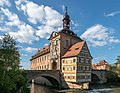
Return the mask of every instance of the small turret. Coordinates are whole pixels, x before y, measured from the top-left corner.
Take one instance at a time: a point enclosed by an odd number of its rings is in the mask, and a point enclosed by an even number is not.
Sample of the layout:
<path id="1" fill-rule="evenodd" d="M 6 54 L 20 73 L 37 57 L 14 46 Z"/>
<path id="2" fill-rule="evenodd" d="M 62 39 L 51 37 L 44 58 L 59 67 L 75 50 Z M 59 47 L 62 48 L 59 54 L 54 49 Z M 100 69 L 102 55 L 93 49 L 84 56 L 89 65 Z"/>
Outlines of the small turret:
<path id="1" fill-rule="evenodd" d="M 70 18 L 68 14 L 67 13 L 67 8 L 66 6 L 65 16 L 64 14 L 63 23 L 63 28 L 68 29 L 70 28 Z"/>

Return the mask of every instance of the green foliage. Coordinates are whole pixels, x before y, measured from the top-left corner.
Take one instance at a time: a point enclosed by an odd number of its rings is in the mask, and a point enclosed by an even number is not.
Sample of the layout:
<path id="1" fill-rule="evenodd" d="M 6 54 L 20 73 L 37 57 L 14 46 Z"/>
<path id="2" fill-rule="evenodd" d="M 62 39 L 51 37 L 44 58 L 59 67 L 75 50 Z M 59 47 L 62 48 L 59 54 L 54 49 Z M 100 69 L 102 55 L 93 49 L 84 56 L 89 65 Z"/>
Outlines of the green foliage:
<path id="1" fill-rule="evenodd" d="M 14 39 L 11 37 L 9 36 L 11 35 L 4 35 L 2 39 L 0 39 L 0 93 L 17 93 L 15 92 L 20 93 L 29 93 L 27 87 L 26 79 L 25 78 L 24 71 L 19 69 L 20 58 L 19 58 L 20 56 L 18 50 L 17 46 L 16 48 L 16 43 Z"/>
<path id="2" fill-rule="evenodd" d="M 115 85 L 119 85 L 120 83 L 118 82 L 119 78 L 117 73 L 113 71 L 108 71 L 107 74 L 107 84 Z"/>
<path id="3" fill-rule="evenodd" d="M 114 78 L 118 78 L 118 74 L 117 73 L 112 71 L 108 71 L 107 74 L 107 78 L 109 79 Z"/>
<path id="4" fill-rule="evenodd" d="M 116 67 L 115 70 L 118 74 L 119 77 L 120 75 L 120 56 L 118 56 L 117 60 L 116 58 L 117 62 L 115 63 Z"/>
<path id="5" fill-rule="evenodd" d="M 110 69 L 111 71 L 115 71 L 116 67 L 115 65 L 110 65 Z"/>

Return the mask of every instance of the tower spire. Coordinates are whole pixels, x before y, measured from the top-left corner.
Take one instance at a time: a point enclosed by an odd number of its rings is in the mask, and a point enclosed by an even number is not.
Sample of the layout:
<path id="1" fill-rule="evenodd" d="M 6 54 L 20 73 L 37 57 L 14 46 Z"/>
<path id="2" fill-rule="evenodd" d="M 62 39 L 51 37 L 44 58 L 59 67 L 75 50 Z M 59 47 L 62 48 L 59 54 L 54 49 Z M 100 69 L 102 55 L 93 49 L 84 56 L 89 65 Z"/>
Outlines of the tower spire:
<path id="1" fill-rule="evenodd" d="M 70 27 L 70 18 L 67 12 L 67 8 L 66 6 L 65 13 L 63 20 L 63 28 L 65 29 L 69 29 Z"/>
<path id="2" fill-rule="evenodd" d="M 65 15 L 67 15 L 67 6 L 65 9 Z"/>

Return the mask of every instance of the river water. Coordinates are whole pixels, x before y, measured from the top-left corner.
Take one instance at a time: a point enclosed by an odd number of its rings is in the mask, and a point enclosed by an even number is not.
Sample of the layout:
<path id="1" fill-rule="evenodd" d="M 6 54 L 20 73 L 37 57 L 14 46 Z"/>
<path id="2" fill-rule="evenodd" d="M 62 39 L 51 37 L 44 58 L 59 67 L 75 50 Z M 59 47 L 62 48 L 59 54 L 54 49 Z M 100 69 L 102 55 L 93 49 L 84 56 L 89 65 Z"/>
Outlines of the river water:
<path id="1" fill-rule="evenodd" d="M 56 89 L 49 87 L 44 86 L 35 84 L 31 84 L 30 88 L 31 86 L 31 92 L 29 93 L 120 93 L 120 87 L 116 88 L 118 87 L 114 88 L 116 87 L 112 88 L 108 88 L 96 89 L 93 88 L 92 90 L 82 90 L 70 89 L 62 90 Z"/>

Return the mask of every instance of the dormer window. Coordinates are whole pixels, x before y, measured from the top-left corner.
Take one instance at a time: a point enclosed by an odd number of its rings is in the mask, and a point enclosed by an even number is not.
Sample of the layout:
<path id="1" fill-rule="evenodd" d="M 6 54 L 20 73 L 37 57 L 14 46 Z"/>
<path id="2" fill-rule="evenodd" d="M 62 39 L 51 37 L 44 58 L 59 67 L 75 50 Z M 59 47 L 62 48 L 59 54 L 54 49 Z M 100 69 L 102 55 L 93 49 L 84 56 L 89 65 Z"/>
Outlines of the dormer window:
<path id="1" fill-rule="evenodd" d="M 75 48 L 75 50 L 78 50 L 80 48 Z"/>
<path id="2" fill-rule="evenodd" d="M 70 51 L 71 51 L 71 49 L 67 50 Z"/>

